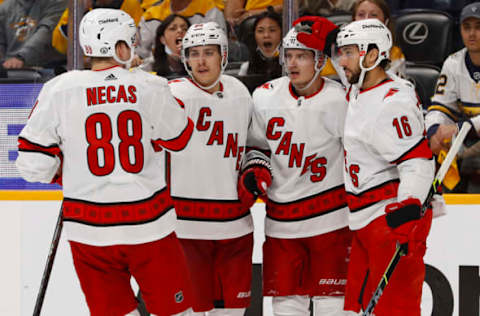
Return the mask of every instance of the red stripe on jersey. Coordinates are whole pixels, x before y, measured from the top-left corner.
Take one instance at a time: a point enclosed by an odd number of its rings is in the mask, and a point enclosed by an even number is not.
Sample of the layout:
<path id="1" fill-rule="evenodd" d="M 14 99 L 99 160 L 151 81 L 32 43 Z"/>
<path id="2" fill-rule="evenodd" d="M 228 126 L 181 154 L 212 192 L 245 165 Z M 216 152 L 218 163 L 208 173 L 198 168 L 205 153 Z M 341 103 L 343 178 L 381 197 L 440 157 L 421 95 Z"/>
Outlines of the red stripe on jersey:
<path id="1" fill-rule="evenodd" d="M 162 216 L 169 210 L 173 208 L 173 204 L 168 191 L 165 187 L 147 199 L 132 202 L 110 203 L 98 203 L 66 198 L 64 198 L 63 207 L 63 216 L 65 221 L 77 222 L 94 226 L 105 226 L 128 225 L 147 223 L 155 220 Z"/>
<path id="2" fill-rule="evenodd" d="M 325 80 L 323 78 L 322 81 L 321 85 L 318 90 L 311 94 L 307 96 L 304 96 L 305 100 L 306 99 L 313 97 L 322 91 L 325 84 Z M 289 87 L 289 89 L 290 93 L 294 99 L 297 99 L 301 96 L 297 94 L 293 85 L 290 82 Z"/>
<path id="3" fill-rule="evenodd" d="M 178 103 L 183 110 L 185 107 L 185 105 L 183 101 L 175 97 L 174 97 L 175 99 Z"/>
<path id="4" fill-rule="evenodd" d="M 189 199 L 178 197 L 172 197 L 173 199 L 178 219 L 188 220 L 207 221 L 229 221 L 241 218 L 249 214 L 249 209 L 244 207 L 239 200 L 220 201 L 218 200 L 205 200 Z"/>
<path id="5" fill-rule="evenodd" d="M 352 89 L 352 86 L 350 86 L 346 94 L 346 99 L 348 103 L 350 100 L 350 93 Z"/>
<path id="6" fill-rule="evenodd" d="M 309 197 L 304 198 L 296 201 L 285 203 L 281 203 L 275 202 L 269 199 L 266 205 L 267 217 L 279 221 L 294 221 L 303 220 L 327 214 L 347 206 L 346 193 L 343 185 L 342 185 Z"/>
<path id="7" fill-rule="evenodd" d="M 384 84 L 394 81 L 392 79 L 388 78 L 387 78 L 383 80 L 379 83 L 371 87 L 364 89 L 360 89 L 360 93 L 363 93 L 376 88 L 383 85 Z"/>
<path id="8" fill-rule="evenodd" d="M 163 140 L 159 139 L 151 141 L 155 151 L 158 145 L 170 151 L 179 151 L 183 149 L 187 144 L 190 139 L 194 129 L 194 123 L 189 117 L 187 125 L 180 135 L 175 138 L 168 140 Z"/>
<path id="9" fill-rule="evenodd" d="M 118 67 L 120 68 L 122 66 L 118 65 L 113 65 L 115 66 L 110 66 L 106 68 L 94 69 L 91 70 L 95 71 L 104 71 L 112 69 Z"/>
<path id="10" fill-rule="evenodd" d="M 399 180 L 395 179 L 384 183 L 370 189 L 359 194 L 354 194 L 347 192 L 347 201 L 351 212 L 356 212 L 361 210 L 380 201 L 396 197 L 398 192 Z"/>
<path id="11" fill-rule="evenodd" d="M 433 155 L 432 151 L 431 150 L 428 145 L 428 142 L 426 138 L 422 138 L 422 140 L 420 141 L 400 157 L 396 160 L 391 163 L 398 164 L 402 162 L 410 159 L 419 158 L 432 159 Z"/>
<path id="12" fill-rule="evenodd" d="M 34 143 L 22 137 L 18 137 L 18 149 L 19 151 L 30 152 L 36 152 L 48 155 L 48 156 L 55 157 L 55 156 L 60 157 L 62 156 L 61 151 L 58 145 L 56 144 L 48 146 L 44 146 L 39 144 Z"/>

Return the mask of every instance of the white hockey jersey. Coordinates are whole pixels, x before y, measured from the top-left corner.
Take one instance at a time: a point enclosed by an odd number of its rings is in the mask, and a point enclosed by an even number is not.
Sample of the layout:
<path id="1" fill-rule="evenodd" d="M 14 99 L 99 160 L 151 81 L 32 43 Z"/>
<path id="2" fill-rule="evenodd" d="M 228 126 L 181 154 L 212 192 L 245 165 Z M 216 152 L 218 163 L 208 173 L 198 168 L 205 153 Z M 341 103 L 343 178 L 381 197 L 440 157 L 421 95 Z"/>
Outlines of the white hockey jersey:
<path id="1" fill-rule="evenodd" d="M 186 78 L 172 80 L 169 84 L 173 94 L 184 107 L 186 113 L 195 123 L 195 131 L 188 147 L 180 153 L 171 157 L 171 192 L 178 218 L 177 235 L 182 238 L 218 240 L 239 237 L 247 234 L 253 231 L 253 221 L 249 210 L 242 206 L 238 198 L 237 185 L 241 162 L 245 149 L 248 127 L 251 120 L 251 114 L 253 106 L 251 97 L 246 87 L 234 77 L 222 75 L 220 80 L 221 86 L 221 91 L 211 94 L 202 89 L 191 80 Z"/>
<path id="2" fill-rule="evenodd" d="M 29 181 L 50 182 L 61 165 L 64 197 L 63 208 L 64 225 L 69 240 L 97 246 L 142 243 L 159 239 L 171 233 L 175 227 L 175 213 L 166 186 L 163 153 L 154 153 L 152 141 L 170 150 L 180 150 L 186 145 L 193 130 L 193 125 L 170 92 L 166 80 L 142 71 L 130 72 L 118 66 L 100 71 L 72 71 L 57 77 L 46 83 L 39 95 L 31 116 L 19 137 L 19 154 L 16 164 L 22 176 Z M 63 158 L 62 166 L 59 158 L 62 154 Z"/>
<path id="3" fill-rule="evenodd" d="M 426 117 L 426 123 L 427 129 L 434 124 L 446 124 L 455 122 L 462 118 L 470 118 L 477 132 L 480 133 L 480 68 L 473 65 L 467 52 L 466 47 L 449 56 L 444 62 L 441 73 L 437 81 L 436 91 L 432 99 L 432 106 L 430 107 Z"/>
<path id="4" fill-rule="evenodd" d="M 326 79 L 318 92 L 310 96 L 297 96 L 288 77 L 283 77 L 267 83 L 256 89 L 253 95 L 255 109 L 248 137 L 248 147 L 270 153 L 273 179 L 271 185 L 267 190 L 268 199 L 266 203 L 267 216 L 265 223 L 265 232 L 267 236 L 279 238 L 293 238 L 310 237 L 342 228 L 348 225 L 348 213 L 343 176 L 344 160 L 342 143 L 344 122 L 347 106 L 344 89 L 336 82 Z"/>
<path id="5" fill-rule="evenodd" d="M 349 224 L 350 228 L 356 230 L 365 226 L 376 218 L 384 214 L 385 205 L 395 202 L 401 201 L 411 196 L 424 201 L 433 180 L 434 167 L 431 153 L 425 135 L 425 130 L 423 117 L 418 100 L 412 86 L 406 85 L 404 80 L 400 81 L 387 80 L 369 89 L 360 91 L 350 90 L 347 95 L 349 102 L 345 125 L 344 145 L 346 166 L 345 171 L 345 182 L 348 204 L 350 209 Z"/>

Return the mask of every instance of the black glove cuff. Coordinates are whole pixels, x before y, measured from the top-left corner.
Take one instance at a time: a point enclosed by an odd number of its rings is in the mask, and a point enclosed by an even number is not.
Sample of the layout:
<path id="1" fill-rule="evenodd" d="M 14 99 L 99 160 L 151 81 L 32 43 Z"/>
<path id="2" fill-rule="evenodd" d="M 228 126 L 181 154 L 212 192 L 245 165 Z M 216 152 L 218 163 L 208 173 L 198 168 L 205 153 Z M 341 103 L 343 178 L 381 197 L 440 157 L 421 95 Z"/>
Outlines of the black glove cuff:
<path id="1" fill-rule="evenodd" d="M 392 228 L 396 228 L 410 221 L 417 220 L 421 219 L 421 206 L 412 204 L 411 205 L 407 205 L 391 213 L 387 213 L 386 217 L 387 225 Z"/>

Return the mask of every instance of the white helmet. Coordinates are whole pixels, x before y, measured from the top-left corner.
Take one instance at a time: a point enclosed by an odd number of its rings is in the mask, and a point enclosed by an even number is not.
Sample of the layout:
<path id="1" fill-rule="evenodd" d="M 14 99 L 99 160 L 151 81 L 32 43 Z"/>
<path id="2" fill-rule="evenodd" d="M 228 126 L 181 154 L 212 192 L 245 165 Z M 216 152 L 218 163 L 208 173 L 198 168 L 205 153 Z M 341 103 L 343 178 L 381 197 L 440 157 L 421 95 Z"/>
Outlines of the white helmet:
<path id="1" fill-rule="evenodd" d="M 100 8 L 92 10 L 85 14 L 80 23 L 80 32 L 79 41 L 85 55 L 93 57 L 112 57 L 118 62 L 124 64 L 130 63 L 134 55 L 133 48 L 135 44 L 136 30 L 135 22 L 128 14 L 121 10 Z M 131 55 L 129 61 L 123 61 L 116 55 L 115 46 L 120 41 L 124 41 L 131 50 Z"/>
<path id="2" fill-rule="evenodd" d="M 357 45 L 360 54 L 359 65 L 362 70 L 358 84 L 361 86 L 364 77 L 367 71 L 371 70 L 380 64 L 381 61 L 389 59 L 390 53 L 392 46 L 392 36 L 390 31 L 382 22 L 377 19 L 365 19 L 363 20 L 355 21 L 342 27 L 337 36 L 337 46 L 340 47 L 350 45 Z M 371 44 L 376 45 L 379 51 L 379 55 L 374 65 L 368 68 L 363 67 L 363 61 Z"/>
<path id="3" fill-rule="evenodd" d="M 226 34 L 220 26 L 215 22 L 206 22 L 208 23 L 195 24 L 191 25 L 184 36 L 182 42 L 181 58 L 187 71 L 192 79 L 194 79 L 190 68 L 187 63 L 188 55 L 188 49 L 195 46 L 216 45 L 220 46 L 220 53 L 222 57 L 221 68 L 221 74 L 225 69 L 228 62 L 228 42 Z M 205 89 L 209 89 L 217 84 L 220 79 L 220 75 L 216 82 L 208 87 L 199 86 Z"/>
<path id="4" fill-rule="evenodd" d="M 285 49 L 296 49 L 309 50 L 314 53 L 315 66 L 315 74 L 311 81 L 303 88 L 298 90 L 304 90 L 310 87 L 311 85 L 316 79 L 325 65 L 327 59 L 325 55 L 320 51 L 306 46 L 299 41 L 298 42 L 297 36 L 298 32 L 296 30 L 293 26 L 288 32 L 283 39 L 280 59 L 280 63 L 284 64 L 285 58 Z M 318 61 L 323 57 L 325 57 L 322 64 L 318 66 Z"/>

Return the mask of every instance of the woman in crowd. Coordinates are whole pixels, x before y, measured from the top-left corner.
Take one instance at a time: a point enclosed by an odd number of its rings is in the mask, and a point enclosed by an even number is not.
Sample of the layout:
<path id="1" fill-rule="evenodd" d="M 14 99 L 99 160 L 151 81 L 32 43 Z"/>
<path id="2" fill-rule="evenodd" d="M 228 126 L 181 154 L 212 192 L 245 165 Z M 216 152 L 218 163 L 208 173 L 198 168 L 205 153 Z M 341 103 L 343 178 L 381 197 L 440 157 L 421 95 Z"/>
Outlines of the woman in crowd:
<path id="1" fill-rule="evenodd" d="M 392 19 L 389 7 L 385 0 L 358 0 L 353 7 L 352 12 L 352 20 L 354 21 L 372 18 L 376 18 L 386 25 L 390 30 L 392 34 L 394 34 L 393 19 Z M 391 60 L 389 72 L 401 77 L 405 77 L 405 70 L 406 64 L 405 57 L 399 46 L 395 45 L 395 37 L 394 39 L 394 44 L 390 51 L 390 60 Z M 336 74 L 335 70 L 329 60 L 321 75 L 327 76 Z"/>
<path id="2" fill-rule="evenodd" d="M 187 18 L 176 14 L 172 14 L 165 19 L 158 27 L 156 33 L 155 45 L 153 53 L 151 57 L 145 59 L 144 64 L 140 66 L 143 70 L 154 72 L 158 75 L 168 77 L 168 78 L 179 77 L 187 75 L 180 57 L 182 40 L 190 24 Z"/>
<path id="3" fill-rule="evenodd" d="M 265 74 L 266 81 L 282 76 L 282 68 L 279 62 L 279 48 L 282 37 L 282 23 L 281 16 L 272 9 L 272 7 L 267 8 L 269 9 L 258 16 L 254 23 L 254 42 L 253 39 L 249 45 L 249 60 L 241 65 L 239 72 L 239 75 L 255 74 Z"/>

